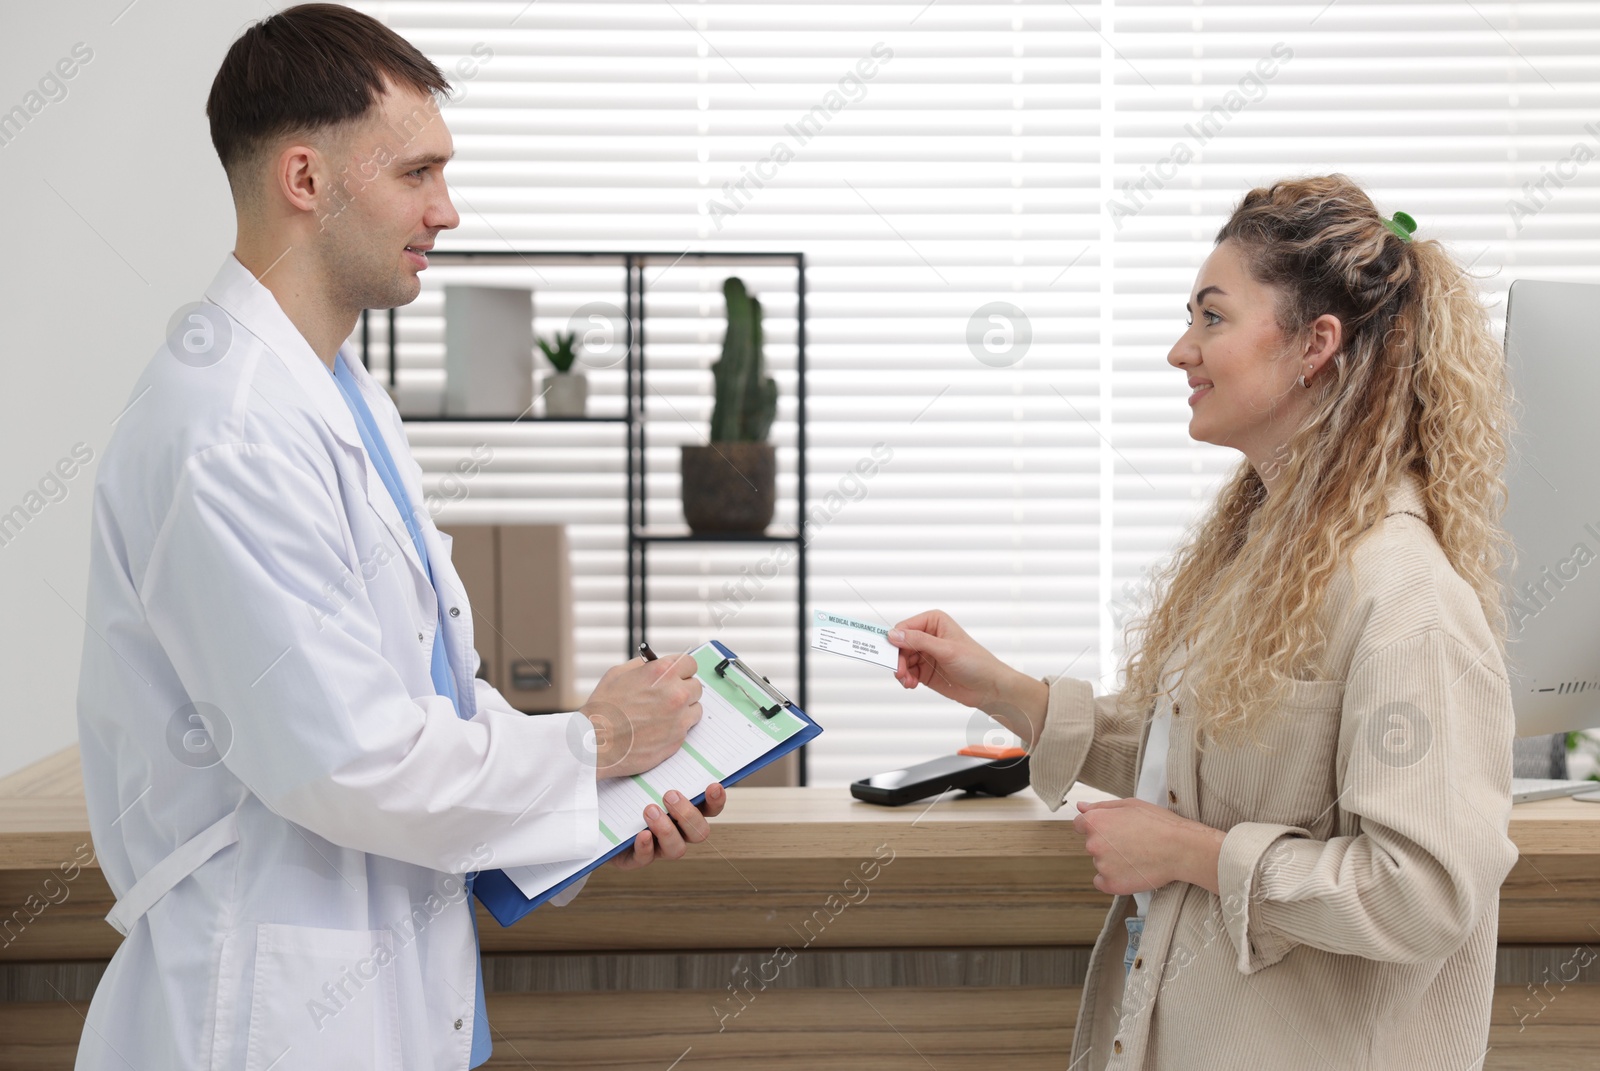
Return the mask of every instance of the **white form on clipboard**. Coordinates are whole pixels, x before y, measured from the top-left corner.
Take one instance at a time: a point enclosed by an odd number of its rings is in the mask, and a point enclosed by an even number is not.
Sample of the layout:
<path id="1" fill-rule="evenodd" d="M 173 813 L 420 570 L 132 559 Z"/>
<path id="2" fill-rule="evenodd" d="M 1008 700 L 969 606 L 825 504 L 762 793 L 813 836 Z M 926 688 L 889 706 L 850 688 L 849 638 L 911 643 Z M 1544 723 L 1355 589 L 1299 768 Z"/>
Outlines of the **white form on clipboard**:
<path id="1" fill-rule="evenodd" d="M 596 857 L 505 869 L 505 873 L 526 897 L 540 898 L 628 847 L 635 836 L 646 828 L 642 812 L 651 802 L 660 805 L 663 794 L 674 789 L 690 799 L 699 799 L 710 782 L 731 784 L 793 748 L 783 746 L 799 737 L 809 740 L 822 731 L 723 646 L 709 642 L 691 652 L 697 663 L 696 675 L 703 683 L 701 719 L 689 732 L 680 751 L 642 775 L 602 780 L 597 792 L 602 850 Z"/>

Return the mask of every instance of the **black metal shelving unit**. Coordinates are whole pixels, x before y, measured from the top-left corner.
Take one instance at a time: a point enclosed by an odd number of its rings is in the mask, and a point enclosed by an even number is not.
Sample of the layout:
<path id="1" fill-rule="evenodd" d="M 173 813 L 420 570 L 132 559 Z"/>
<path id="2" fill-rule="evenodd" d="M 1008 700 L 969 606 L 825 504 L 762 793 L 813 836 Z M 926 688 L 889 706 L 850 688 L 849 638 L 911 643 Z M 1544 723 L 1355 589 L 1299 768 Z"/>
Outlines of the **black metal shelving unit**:
<path id="1" fill-rule="evenodd" d="M 645 636 L 648 614 L 647 584 L 650 547 L 713 543 L 790 543 L 796 546 L 796 703 L 808 710 L 808 567 L 806 542 L 803 537 L 806 502 L 806 266 L 803 252 L 777 252 L 459 251 L 434 250 L 429 256 L 430 265 L 535 266 L 539 264 L 616 264 L 624 270 L 625 411 L 622 416 L 549 417 L 526 414 L 519 417 L 433 416 L 405 418 L 414 422 L 512 423 L 516 422 L 615 423 L 625 427 L 626 513 L 628 573 L 627 580 L 627 657 L 632 657 Z M 646 381 L 646 268 L 655 265 L 671 265 L 687 260 L 704 265 L 793 264 L 796 274 L 796 528 L 791 534 L 705 535 L 653 531 L 646 523 L 647 497 L 645 463 L 647 423 L 644 417 Z M 387 315 L 388 380 L 392 391 L 396 387 L 398 362 L 397 309 L 364 310 L 360 324 L 361 358 L 370 370 L 371 316 L 379 310 Z M 806 748 L 799 749 L 799 783 L 807 783 Z"/>

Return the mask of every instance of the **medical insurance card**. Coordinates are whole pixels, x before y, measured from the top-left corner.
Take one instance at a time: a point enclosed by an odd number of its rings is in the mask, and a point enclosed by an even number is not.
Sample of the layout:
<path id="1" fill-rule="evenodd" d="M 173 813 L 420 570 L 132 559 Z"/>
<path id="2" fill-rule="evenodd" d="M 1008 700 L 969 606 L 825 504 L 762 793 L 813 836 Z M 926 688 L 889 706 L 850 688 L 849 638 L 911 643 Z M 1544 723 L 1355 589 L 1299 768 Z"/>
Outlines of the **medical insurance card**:
<path id="1" fill-rule="evenodd" d="M 889 642 L 887 627 L 850 618 L 839 614 L 818 610 L 813 613 L 812 648 L 865 661 L 894 670 L 898 663 L 898 649 Z"/>

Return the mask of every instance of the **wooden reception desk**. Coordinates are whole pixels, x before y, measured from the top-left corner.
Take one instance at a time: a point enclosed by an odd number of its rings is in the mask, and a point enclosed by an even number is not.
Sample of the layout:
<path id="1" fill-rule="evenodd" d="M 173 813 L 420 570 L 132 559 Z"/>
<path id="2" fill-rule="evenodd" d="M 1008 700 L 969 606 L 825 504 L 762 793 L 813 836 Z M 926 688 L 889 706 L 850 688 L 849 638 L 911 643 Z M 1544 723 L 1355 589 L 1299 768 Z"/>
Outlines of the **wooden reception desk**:
<path id="1" fill-rule="evenodd" d="M 479 911 L 491 1018 L 497 1032 L 494 1067 L 721 1068 L 992 1068 L 999 1060 L 1010 1070 L 1063 1067 L 1088 956 L 1110 900 L 1092 887 L 1093 868 L 1070 821 L 1071 807 L 1052 815 L 1029 793 L 1005 799 L 954 798 L 892 810 L 857 803 L 842 789 L 735 789 L 711 839 L 684 858 L 632 873 L 602 868 L 570 907 L 541 909 L 507 930 Z M 75 747 L 0 782 L 0 907 L 12 921 L 0 941 L 0 1068 L 70 1068 L 88 1000 L 120 937 L 103 919 L 113 899 L 93 864 L 44 899 L 44 881 L 90 850 Z M 1517 805 L 1509 831 L 1523 855 L 1501 890 L 1501 952 L 1487 1069 L 1592 1069 L 1600 1047 L 1600 920 L 1600 806 L 1565 799 Z M 1084 800 L 1105 796 L 1079 785 Z"/>

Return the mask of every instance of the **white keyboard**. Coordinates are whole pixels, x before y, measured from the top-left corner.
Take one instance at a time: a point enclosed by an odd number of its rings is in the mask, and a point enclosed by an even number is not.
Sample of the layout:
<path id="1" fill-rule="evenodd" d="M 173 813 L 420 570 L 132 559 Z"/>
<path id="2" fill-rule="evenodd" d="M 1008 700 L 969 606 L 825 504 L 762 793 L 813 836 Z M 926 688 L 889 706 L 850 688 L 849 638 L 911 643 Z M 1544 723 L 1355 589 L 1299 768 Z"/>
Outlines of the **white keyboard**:
<path id="1" fill-rule="evenodd" d="M 1571 795 L 1575 793 L 1587 791 L 1600 791 L 1600 782 L 1592 781 L 1579 781 L 1513 777 L 1512 782 L 1512 797 L 1514 803 Z"/>

